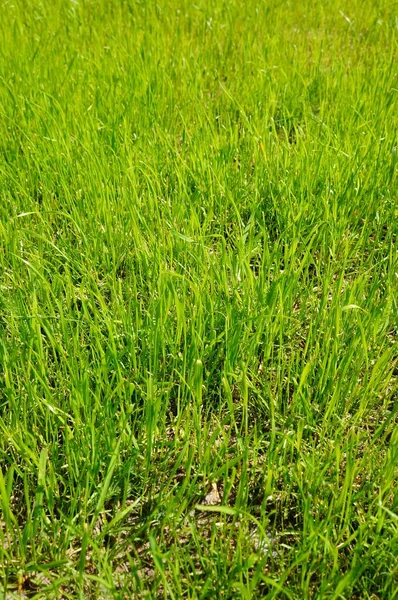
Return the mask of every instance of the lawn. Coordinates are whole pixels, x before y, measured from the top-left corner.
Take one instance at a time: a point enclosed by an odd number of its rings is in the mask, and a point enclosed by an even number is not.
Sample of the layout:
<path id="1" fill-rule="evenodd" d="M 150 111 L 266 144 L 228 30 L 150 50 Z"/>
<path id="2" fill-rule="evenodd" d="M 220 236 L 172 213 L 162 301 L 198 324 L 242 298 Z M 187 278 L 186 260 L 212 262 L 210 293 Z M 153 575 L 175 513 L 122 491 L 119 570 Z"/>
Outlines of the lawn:
<path id="1" fill-rule="evenodd" d="M 390 0 L 93 0 L 0 0 L 0 599 L 74 599 L 258 599 L 374 600 L 398 598 L 398 188 L 397 183 L 398 5 Z"/>

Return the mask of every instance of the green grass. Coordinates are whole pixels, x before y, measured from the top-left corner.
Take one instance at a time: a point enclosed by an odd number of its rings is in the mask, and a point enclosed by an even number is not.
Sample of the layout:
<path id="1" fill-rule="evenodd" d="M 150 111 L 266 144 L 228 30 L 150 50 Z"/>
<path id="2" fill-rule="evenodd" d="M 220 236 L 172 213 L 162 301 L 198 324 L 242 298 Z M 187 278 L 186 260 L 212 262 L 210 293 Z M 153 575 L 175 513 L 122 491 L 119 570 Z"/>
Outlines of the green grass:
<path id="1" fill-rule="evenodd" d="M 82 0 L 0 0 L 0 598 L 169 598 L 398 599 L 398 428 L 398 333 L 397 68 L 398 6 L 389 0 L 220 1 Z"/>

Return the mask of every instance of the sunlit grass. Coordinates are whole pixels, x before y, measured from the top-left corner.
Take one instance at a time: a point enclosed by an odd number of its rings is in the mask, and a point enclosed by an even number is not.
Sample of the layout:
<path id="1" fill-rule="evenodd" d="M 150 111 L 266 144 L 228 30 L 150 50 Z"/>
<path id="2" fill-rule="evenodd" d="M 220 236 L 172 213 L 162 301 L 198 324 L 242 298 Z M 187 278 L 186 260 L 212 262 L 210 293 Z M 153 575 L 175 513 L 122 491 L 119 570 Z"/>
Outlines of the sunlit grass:
<path id="1" fill-rule="evenodd" d="M 236 0 L 147 2 L 115 0 L 0 1 L 0 594 L 7 598 L 271 598 L 362 599 L 395 598 L 398 587 L 397 404 L 398 261 L 397 256 L 397 6 L 385 1 L 243 2 Z"/>

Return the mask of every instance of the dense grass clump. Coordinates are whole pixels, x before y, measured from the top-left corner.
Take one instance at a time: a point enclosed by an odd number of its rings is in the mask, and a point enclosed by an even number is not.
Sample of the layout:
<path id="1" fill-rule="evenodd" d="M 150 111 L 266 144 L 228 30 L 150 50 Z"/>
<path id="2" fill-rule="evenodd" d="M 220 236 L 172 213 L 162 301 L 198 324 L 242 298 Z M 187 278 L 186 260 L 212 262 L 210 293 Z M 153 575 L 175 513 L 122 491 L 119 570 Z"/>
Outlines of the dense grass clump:
<path id="1" fill-rule="evenodd" d="M 0 598 L 238 598 L 389 599 L 397 596 L 398 517 L 397 470 L 398 316 L 397 90 L 397 5 L 385 0 L 244 1 L 132 0 L 0 0 Z"/>

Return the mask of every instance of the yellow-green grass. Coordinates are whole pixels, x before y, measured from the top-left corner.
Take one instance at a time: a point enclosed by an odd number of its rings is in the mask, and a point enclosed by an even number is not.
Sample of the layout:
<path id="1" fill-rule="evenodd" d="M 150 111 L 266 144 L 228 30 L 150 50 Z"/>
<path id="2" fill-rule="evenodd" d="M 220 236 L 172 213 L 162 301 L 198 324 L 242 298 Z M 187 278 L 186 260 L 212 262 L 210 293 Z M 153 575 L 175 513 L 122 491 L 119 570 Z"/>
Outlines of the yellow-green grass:
<path id="1" fill-rule="evenodd" d="M 397 474 L 398 313 L 397 204 L 397 4 L 384 0 L 245 0 L 161 0 L 0 0 L 0 598 L 188 598 L 389 599 L 397 596 L 398 515 Z"/>

